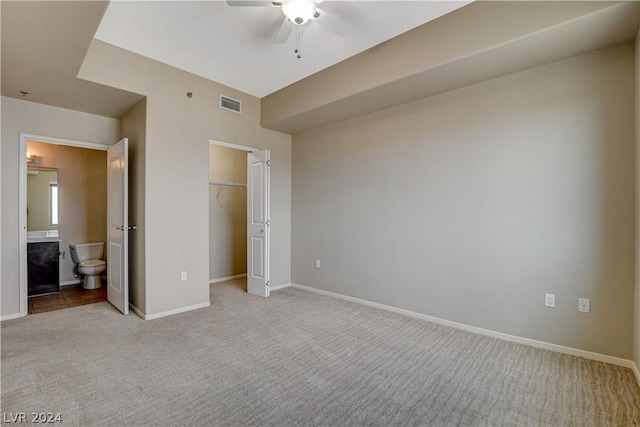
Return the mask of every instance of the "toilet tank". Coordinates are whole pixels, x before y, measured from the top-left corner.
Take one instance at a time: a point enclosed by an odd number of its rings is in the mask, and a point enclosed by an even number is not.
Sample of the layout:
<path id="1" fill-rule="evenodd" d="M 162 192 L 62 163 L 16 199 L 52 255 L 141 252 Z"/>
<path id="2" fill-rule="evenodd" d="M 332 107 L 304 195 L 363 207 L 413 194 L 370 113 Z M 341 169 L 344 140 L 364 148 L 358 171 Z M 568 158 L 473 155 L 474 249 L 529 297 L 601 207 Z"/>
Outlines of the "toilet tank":
<path id="1" fill-rule="evenodd" d="M 84 261 L 89 260 L 101 260 L 103 255 L 104 243 L 102 242 L 95 242 L 91 243 L 73 243 L 69 244 L 70 251 L 73 262 L 77 264 Z"/>

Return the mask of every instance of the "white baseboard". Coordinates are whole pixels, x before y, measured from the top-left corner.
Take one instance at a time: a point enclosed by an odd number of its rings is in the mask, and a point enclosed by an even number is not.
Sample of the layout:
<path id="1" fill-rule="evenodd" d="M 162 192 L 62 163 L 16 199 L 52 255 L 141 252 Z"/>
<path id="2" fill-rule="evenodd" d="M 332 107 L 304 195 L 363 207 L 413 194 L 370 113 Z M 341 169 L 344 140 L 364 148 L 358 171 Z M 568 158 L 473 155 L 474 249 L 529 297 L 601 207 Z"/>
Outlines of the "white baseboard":
<path id="1" fill-rule="evenodd" d="M 292 284 L 290 283 L 285 283 L 287 284 L 282 284 L 278 285 L 270 286 L 270 291 L 273 291 L 283 289 L 292 286 Z"/>
<path id="2" fill-rule="evenodd" d="M 634 362 L 636 361 L 632 361 L 632 370 L 639 385 L 640 385 L 640 371 L 638 365 Z"/>
<path id="3" fill-rule="evenodd" d="M 203 303 L 179 308 L 149 315 L 143 314 L 137 309 L 134 312 L 144 320 L 152 320 L 172 315 L 208 307 L 212 304 L 208 301 Z"/>
<path id="4" fill-rule="evenodd" d="M 61 287 L 65 286 L 69 286 L 83 283 L 81 279 L 75 279 L 73 280 L 62 282 L 60 284 Z"/>
<path id="5" fill-rule="evenodd" d="M 209 283 L 211 284 L 223 282 L 247 277 L 247 274 L 245 273 L 243 274 L 242 274 L 231 276 L 214 279 L 210 280 Z"/>
<path id="6" fill-rule="evenodd" d="M 535 340 L 503 333 L 468 325 L 415 312 L 340 294 L 298 284 L 291 283 L 292 287 L 312 292 L 323 295 L 358 303 L 369 306 L 425 320 L 478 334 L 509 341 L 566 354 L 582 357 L 593 360 L 633 369 L 640 385 L 640 373 L 635 365 L 633 361 L 606 355 L 573 348 Z"/>
<path id="7" fill-rule="evenodd" d="M 18 318 L 23 317 L 20 313 L 16 313 L 12 314 L 0 316 L 0 321 L 10 320 Z"/>

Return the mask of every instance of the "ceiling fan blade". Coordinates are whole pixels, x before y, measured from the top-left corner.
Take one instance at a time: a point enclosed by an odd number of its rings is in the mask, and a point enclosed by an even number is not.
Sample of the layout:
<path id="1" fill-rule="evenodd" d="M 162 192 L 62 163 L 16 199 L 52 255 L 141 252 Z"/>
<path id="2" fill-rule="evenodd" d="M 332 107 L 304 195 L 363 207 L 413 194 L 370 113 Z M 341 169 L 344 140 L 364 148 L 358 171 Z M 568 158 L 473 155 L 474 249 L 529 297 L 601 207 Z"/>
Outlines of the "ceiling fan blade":
<path id="1" fill-rule="evenodd" d="M 273 43 L 281 44 L 286 43 L 293 29 L 294 25 L 285 17 L 280 27 L 273 40 Z"/>
<path id="2" fill-rule="evenodd" d="M 228 6 L 235 7 L 259 7 L 272 6 L 272 2 L 270 1 L 259 1 L 237 0 L 227 0 L 226 2 Z"/>
<path id="3" fill-rule="evenodd" d="M 349 33 L 351 28 L 348 22 L 336 15 L 329 13 L 324 9 L 317 7 L 316 9 L 319 13 L 318 17 L 314 19 L 314 21 L 328 30 L 340 37 L 342 37 Z"/>

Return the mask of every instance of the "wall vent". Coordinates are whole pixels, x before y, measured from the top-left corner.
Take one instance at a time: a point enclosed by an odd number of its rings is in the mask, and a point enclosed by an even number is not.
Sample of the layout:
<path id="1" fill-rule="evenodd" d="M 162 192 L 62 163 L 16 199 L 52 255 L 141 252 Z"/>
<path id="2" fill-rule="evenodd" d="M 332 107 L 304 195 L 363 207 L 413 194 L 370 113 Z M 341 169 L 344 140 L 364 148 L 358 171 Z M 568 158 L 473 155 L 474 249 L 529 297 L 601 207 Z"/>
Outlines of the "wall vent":
<path id="1" fill-rule="evenodd" d="M 231 111 L 241 114 L 241 101 L 237 100 L 221 94 L 220 97 L 220 108 Z"/>

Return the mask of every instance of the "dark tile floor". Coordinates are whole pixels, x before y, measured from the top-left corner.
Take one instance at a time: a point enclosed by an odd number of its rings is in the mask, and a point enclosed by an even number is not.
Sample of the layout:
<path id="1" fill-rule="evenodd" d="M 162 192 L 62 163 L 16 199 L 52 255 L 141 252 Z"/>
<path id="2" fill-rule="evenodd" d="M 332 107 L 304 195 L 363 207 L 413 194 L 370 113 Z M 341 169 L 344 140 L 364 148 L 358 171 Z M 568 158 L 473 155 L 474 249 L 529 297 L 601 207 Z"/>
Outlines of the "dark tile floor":
<path id="1" fill-rule="evenodd" d="M 84 289 L 81 284 L 60 287 L 60 292 L 48 295 L 31 297 L 28 300 L 28 313 L 33 314 L 62 309 L 95 303 L 106 301 L 106 286 L 103 284 L 100 288 L 91 290 Z"/>

